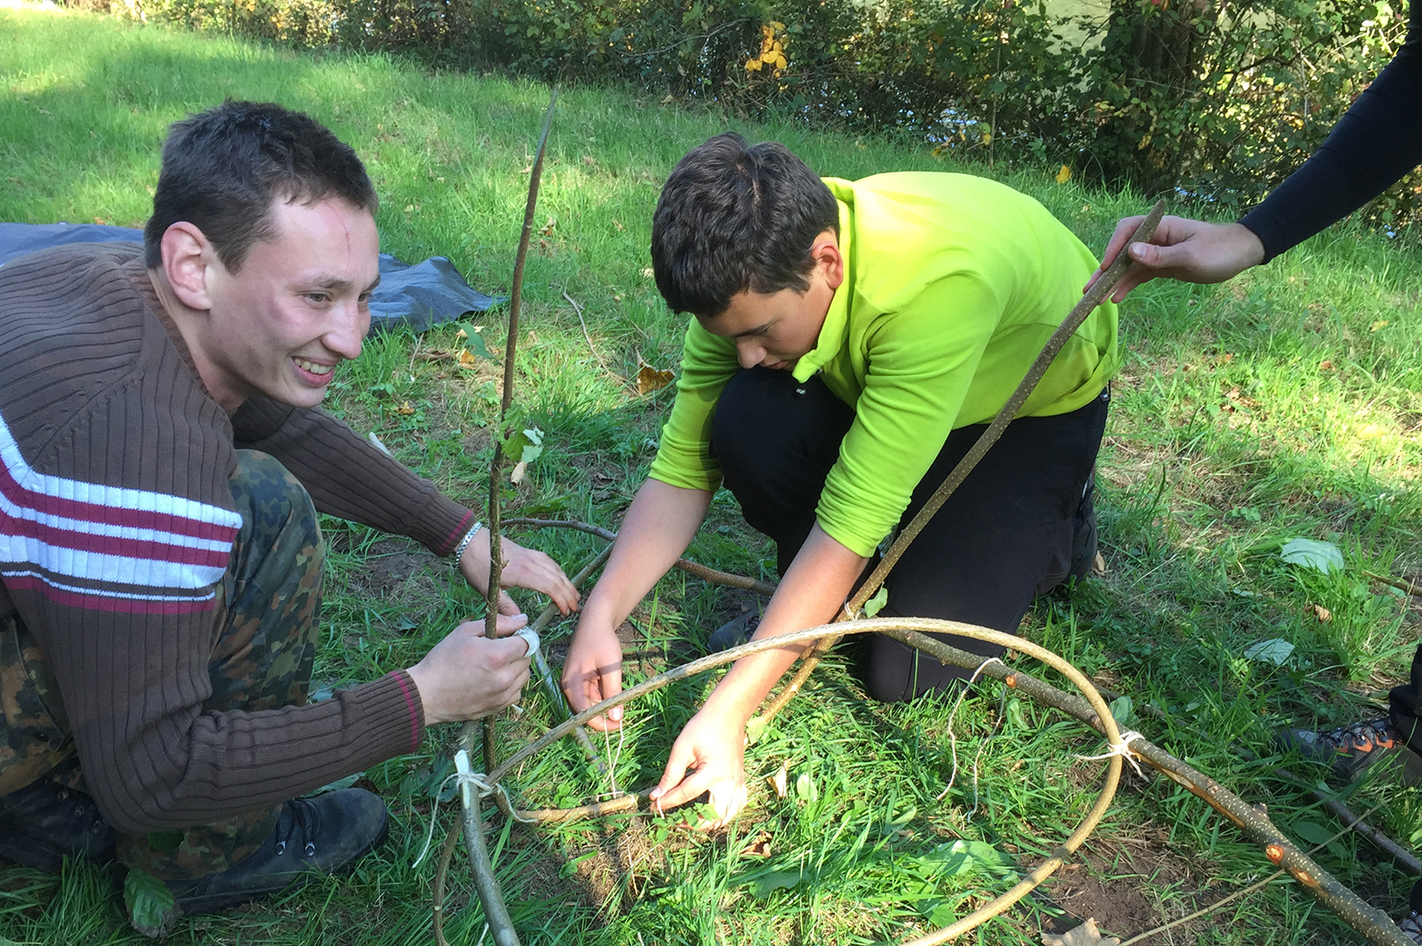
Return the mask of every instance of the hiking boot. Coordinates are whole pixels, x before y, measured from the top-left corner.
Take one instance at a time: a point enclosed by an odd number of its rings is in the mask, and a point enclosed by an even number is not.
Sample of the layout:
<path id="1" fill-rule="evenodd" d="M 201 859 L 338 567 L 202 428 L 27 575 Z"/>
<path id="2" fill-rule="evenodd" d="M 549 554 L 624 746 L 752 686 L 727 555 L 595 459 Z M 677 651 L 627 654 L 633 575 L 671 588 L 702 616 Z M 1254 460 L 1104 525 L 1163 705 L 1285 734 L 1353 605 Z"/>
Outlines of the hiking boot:
<path id="1" fill-rule="evenodd" d="M 1295 750 L 1307 761 L 1329 765 L 1335 780 L 1349 782 L 1359 777 L 1366 768 L 1387 757 L 1403 764 L 1403 783 L 1414 783 L 1422 773 L 1422 760 L 1406 746 L 1405 740 L 1396 732 L 1388 717 L 1357 723 L 1331 730 L 1317 731 L 1295 729 L 1283 731 L 1275 739 L 1276 745 L 1283 751 Z"/>
<path id="2" fill-rule="evenodd" d="M 46 777 L 0 798 L 0 857 L 39 871 L 56 874 L 60 872 L 64 858 L 87 859 L 100 863 L 112 861 L 115 856 L 116 833 L 100 813 L 92 798 L 86 794 L 64 787 Z"/>
<path id="3" fill-rule="evenodd" d="M 350 788 L 307 799 L 297 799 L 284 804 L 273 832 L 256 852 L 229 869 L 190 880 L 168 882 L 180 916 L 215 912 L 283 890 L 290 885 L 326 875 L 344 872 L 358 859 L 386 839 L 389 815 L 381 798 L 363 789 Z"/>
<path id="4" fill-rule="evenodd" d="M 707 653 L 718 653 L 746 643 L 750 640 L 758 627 L 760 620 L 760 613 L 753 611 L 747 611 L 716 629 L 707 637 Z"/>
<path id="5" fill-rule="evenodd" d="M 1409 917 L 1399 921 L 1397 925 L 1404 936 L 1413 942 L 1422 946 L 1422 913 L 1413 909 Z"/>

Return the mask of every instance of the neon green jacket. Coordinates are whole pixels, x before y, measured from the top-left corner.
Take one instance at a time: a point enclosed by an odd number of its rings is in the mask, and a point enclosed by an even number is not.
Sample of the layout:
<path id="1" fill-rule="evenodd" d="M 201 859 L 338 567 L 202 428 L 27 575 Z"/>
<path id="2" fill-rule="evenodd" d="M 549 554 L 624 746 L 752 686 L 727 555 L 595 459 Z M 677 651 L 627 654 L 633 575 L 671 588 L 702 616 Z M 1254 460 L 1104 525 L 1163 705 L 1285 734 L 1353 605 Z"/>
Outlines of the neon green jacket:
<path id="1" fill-rule="evenodd" d="M 876 175 L 856 182 L 825 179 L 840 204 L 839 244 L 846 263 L 845 281 L 836 291 L 814 350 L 799 360 L 792 374 L 802 382 L 817 372 L 835 395 L 855 408 L 855 418 L 829 474 L 816 511 L 820 528 L 857 554 L 867 556 L 900 520 L 912 494 L 953 428 L 989 422 L 1003 406 L 1047 340 L 1081 296 L 1081 287 L 1098 263 L 1083 244 L 1035 200 L 994 181 L 961 174 L 906 172 Z M 714 406 L 725 385 L 739 367 L 733 342 L 707 333 L 693 317 L 687 332 L 676 398 L 649 476 L 674 486 L 715 491 L 721 474 L 708 450 Z M 1069 413 L 1096 398 L 1118 367 L 1116 306 L 1101 305 L 1066 344 L 1022 410 L 1025 417 Z"/>

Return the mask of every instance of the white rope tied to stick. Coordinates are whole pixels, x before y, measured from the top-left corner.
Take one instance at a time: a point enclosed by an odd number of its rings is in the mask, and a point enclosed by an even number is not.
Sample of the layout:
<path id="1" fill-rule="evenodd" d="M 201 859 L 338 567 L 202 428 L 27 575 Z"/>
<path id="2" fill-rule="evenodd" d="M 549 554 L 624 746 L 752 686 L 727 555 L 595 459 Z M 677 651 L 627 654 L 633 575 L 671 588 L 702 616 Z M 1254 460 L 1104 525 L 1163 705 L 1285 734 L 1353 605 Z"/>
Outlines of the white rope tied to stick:
<path id="1" fill-rule="evenodd" d="M 411 865 L 412 870 L 423 861 L 429 851 L 438 817 L 439 798 L 451 780 L 455 781 L 463 804 L 467 808 L 473 805 L 473 792 L 477 791 L 480 798 L 488 797 L 496 792 L 503 796 L 514 819 L 527 824 L 535 824 L 536 820 L 521 816 L 514 807 L 506 789 L 501 784 L 489 782 L 484 773 L 472 771 L 467 750 L 461 748 L 456 752 L 454 759 L 456 770 L 444 779 L 435 793 L 435 801 L 426 840 L 419 855 Z"/>
<path id="2" fill-rule="evenodd" d="M 1138 776 L 1145 777 L 1136 759 L 1129 748 L 1130 742 L 1136 739 L 1144 738 L 1142 734 L 1133 730 L 1127 730 L 1120 733 L 1120 742 L 1111 744 L 1108 752 L 1097 755 L 1076 755 L 1077 759 L 1086 761 L 1107 760 L 1115 756 L 1120 756 L 1131 765 Z"/>
<path id="3" fill-rule="evenodd" d="M 995 663 L 1007 666 L 1000 658 L 994 656 L 988 658 L 977 666 L 967 683 L 962 686 L 947 720 L 946 726 L 949 737 L 952 769 L 948 783 L 934 800 L 941 801 L 952 790 L 958 770 L 958 763 L 956 749 L 956 738 L 953 728 L 954 719 L 959 708 L 962 704 L 968 691 L 989 664 Z M 978 799 L 978 762 L 983 746 L 980 742 L 978 751 L 975 755 L 972 769 L 974 792 L 973 810 L 976 810 Z"/>

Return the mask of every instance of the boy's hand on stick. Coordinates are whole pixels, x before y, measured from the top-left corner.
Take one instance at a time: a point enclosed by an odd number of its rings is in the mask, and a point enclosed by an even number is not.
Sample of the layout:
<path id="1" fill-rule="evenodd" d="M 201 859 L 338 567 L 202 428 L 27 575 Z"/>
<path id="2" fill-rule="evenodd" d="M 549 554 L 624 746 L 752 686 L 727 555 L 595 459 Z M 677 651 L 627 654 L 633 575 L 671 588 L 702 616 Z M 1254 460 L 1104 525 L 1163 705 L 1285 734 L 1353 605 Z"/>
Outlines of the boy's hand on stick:
<path id="1" fill-rule="evenodd" d="M 1256 235 L 1241 224 L 1214 224 L 1168 215 L 1163 217 L 1149 243 L 1127 243 L 1145 216 L 1124 217 L 1118 224 L 1103 254 L 1101 263 L 1082 290 L 1087 291 L 1124 249 L 1134 262 L 1111 296 L 1112 302 L 1120 302 L 1132 289 L 1156 277 L 1169 278 L 1195 283 L 1220 283 L 1261 262 L 1264 257 L 1264 247 Z"/>
<path id="2" fill-rule="evenodd" d="M 478 718 L 500 710 L 515 702 L 529 677 L 530 654 L 528 642 L 521 638 L 507 637 L 527 624 L 527 615 L 499 615 L 498 624 L 499 640 L 490 640 L 485 637 L 483 620 L 463 622 L 430 650 L 423 660 L 407 670 L 419 693 L 427 726 L 439 723 Z"/>
<path id="3" fill-rule="evenodd" d="M 579 594 L 556 561 L 544 553 L 526 548 L 506 538 L 501 538 L 501 549 L 504 561 L 500 582 L 503 588 L 520 587 L 547 595 L 564 615 L 578 609 L 580 598 Z M 473 587 L 484 593 L 487 589 L 490 559 L 489 531 L 483 528 L 474 538 L 459 563 L 460 570 Z M 500 613 L 517 613 L 506 610 L 503 602 L 509 600 L 506 595 L 501 595 Z"/>
<path id="4" fill-rule="evenodd" d="M 650 796 L 658 811 L 682 805 L 708 792 L 716 818 L 696 825 L 701 831 L 723 827 L 739 813 L 747 801 L 744 767 L 745 732 L 742 726 L 732 725 L 721 715 L 703 710 L 687 723 L 674 744 L 661 780 Z"/>
<path id="5" fill-rule="evenodd" d="M 622 647 L 611 627 L 593 628 L 586 617 L 579 625 L 565 659 L 561 683 L 573 712 L 578 713 L 621 692 Z M 586 725 L 600 731 L 615 731 L 621 727 L 623 711 L 620 706 L 610 710 L 606 715 L 590 720 Z"/>

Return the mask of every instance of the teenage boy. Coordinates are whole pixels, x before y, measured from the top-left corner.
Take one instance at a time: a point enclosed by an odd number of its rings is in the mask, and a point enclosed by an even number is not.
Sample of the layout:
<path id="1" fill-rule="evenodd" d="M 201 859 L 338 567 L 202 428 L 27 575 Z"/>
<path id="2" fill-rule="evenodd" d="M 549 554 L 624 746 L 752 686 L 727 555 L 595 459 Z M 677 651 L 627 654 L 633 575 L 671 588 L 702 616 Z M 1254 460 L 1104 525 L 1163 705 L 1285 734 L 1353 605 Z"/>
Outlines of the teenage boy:
<path id="1" fill-rule="evenodd" d="M 1004 404 L 1046 341 L 1072 307 L 1096 261 L 1085 247 L 1037 202 L 993 181 L 957 174 L 891 173 L 856 181 L 821 179 L 782 146 L 723 134 L 692 150 L 673 169 L 655 210 L 651 250 L 657 286 L 673 311 L 691 313 L 677 395 L 649 476 L 628 511 L 607 567 L 587 601 L 566 662 L 562 683 L 576 710 L 621 691 L 621 650 L 614 631 L 688 545 L 722 482 L 737 497 L 748 523 L 775 540 L 781 581 L 753 636 L 762 639 L 827 622 L 838 612 L 883 539 L 915 513 Z M 1109 403 L 1106 384 L 1117 367 L 1116 310 L 1106 303 L 1070 338 L 1017 419 L 904 555 L 888 579 L 888 602 L 881 614 L 948 618 L 1014 632 L 1034 597 L 1087 570 L 1096 553 L 1090 482 Z M 803 648 L 784 648 L 739 660 L 677 739 L 654 798 L 671 807 L 709 792 L 720 825 L 744 804 L 744 725 Z M 966 674 L 925 659 L 888 637 L 869 639 L 860 669 L 871 696 L 891 702 L 946 688 Z M 945 635 L 943 639 L 989 658 L 1002 649 Z M 595 726 L 619 727 L 622 715 L 615 709 Z"/>

